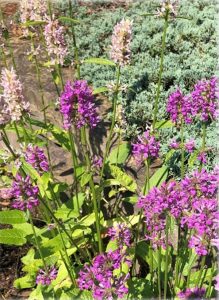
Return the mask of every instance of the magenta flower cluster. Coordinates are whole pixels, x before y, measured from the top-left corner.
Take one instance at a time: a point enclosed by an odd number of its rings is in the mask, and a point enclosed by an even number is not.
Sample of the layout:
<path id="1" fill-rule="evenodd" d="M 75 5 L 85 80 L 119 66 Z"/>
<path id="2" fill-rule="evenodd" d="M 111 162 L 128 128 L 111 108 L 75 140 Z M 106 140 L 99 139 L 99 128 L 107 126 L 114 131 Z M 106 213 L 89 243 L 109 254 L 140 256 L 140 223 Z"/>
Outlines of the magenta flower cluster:
<path id="1" fill-rule="evenodd" d="M 204 169 L 201 172 L 195 171 L 191 177 L 187 177 L 178 183 L 174 181 L 167 183 L 163 183 L 160 188 L 155 187 L 145 196 L 140 197 L 138 201 L 138 206 L 143 209 L 145 218 L 146 228 L 147 228 L 146 239 L 151 240 L 154 247 L 160 246 L 165 247 L 165 241 L 166 215 L 171 215 L 179 221 L 182 228 L 188 228 L 192 234 L 189 243 L 189 247 L 194 249 L 198 255 L 206 255 L 208 246 L 211 240 L 217 237 L 218 224 L 217 219 L 219 215 L 217 211 L 217 202 L 216 198 L 217 184 L 217 176 L 213 173 L 207 173 Z"/>
<path id="2" fill-rule="evenodd" d="M 181 117 L 186 123 L 191 123 L 192 121 L 192 117 L 191 119 L 192 114 L 192 110 L 191 99 L 188 97 L 183 95 L 182 91 L 179 89 L 176 90 L 176 91 L 169 95 L 167 106 L 167 111 L 170 115 L 171 120 L 175 123 L 176 122 L 180 121 Z"/>
<path id="3" fill-rule="evenodd" d="M 125 235 L 125 244 L 130 244 L 130 233 L 128 233 L 128 229 L 122 226 L 115 228 L 115 232 L 112 228 L 109 232 L 109 235 L 112 236 L 112 240 L 117 239 L 120 246 L 118 249 L 113 251 L 111 250 L 102 254 L 97 255 L 93 260 L 90 266 L 86 264 L 83 269 L 79 273 L 80 277 L 77 281 L 78 285 L 81 290 L 91 290 L 93 295 L 94 299 L 100 300 L 105 299 L 113 299 L 116 297 L 123 298 L 128 292 L 127 281 L 131 275 L 122 272 L 116 273 L 113 271 L 121 269 L 122 264 L 126 263 L 130 268 L 131 262 L 128 258 L 125 250 L 122 244 L 121 237 Z"/>
<path id="4" fill-rule="evenodd" d="M 169 95 L 167 106 L 167 111 L 170 115 L 171 120 L 174 122 L 178 122 L 182 119 L 187 123 L 192 123 L 192 117 L 199 116 L 202 121 L 207 121 L 210 119 L 215 119 L 217 115 L 218 90 L 217 85 L 218 80 L 216 77 L 213 77 L 209 80 L 202 80 L 197 83 L 194 87 L 193 91 L 189 95 L 185 96 L 179 88 L 174 92 Z"/>
<path id="5" fill-rule="evenodd" d="M 58 272 L 58 270 L 53 266 L 49 268 L 47 269 L 49 270 L 40 269 L 38 272 L 36 279 L 36 283 L 39 284 L 46 285 L 50 285 L 52 281 L 56 279 Z"/>
<path id="6" fill-rule="evenodd" d="M 64 124 L 63 125 L 65 129 L 70 129 L 74 122 L 78 128 L 80 128 L 85 125 L 89 125 L 91 127 L 95 127 L 99 121 L 99 119 L 94 102 L 94 98 L 92 94 L 92 89 L 90 88 L 85 80 L 77 80 L 72 84 L 69 80 L 66 84 L 60 98 L 60 110 L 63 115 L 63 120 Z"/>
<path id="7" fill-rule="evenodd" d="M 151 135 L 149 131 L 145 131 L 142 136 L 139 136 L 136 143 L 132 145 L 133 147 L 132 151 L 133 155 L 138 163 L 140 163 L 148 159 L 153 158 L 157 158 L 159 154 L 160 145 L 159 143 L 153 135 Z"/>
<path id="8" fill-rule="evenodd" d="M 117 244 L 119 248 L 123 247 L 123 245 L 126 245 L 128 248 L 130 245 L 131 237 L 131 233 L 130 231 L 124 223 L 121 223 L 116 226 L 109 228 L 108 232 L 108 236 L 110 236 L 111 240 L 113 240 L 117 241 Z"/>
<path id="9" fill-rule="evenodd" d="M 181 299 L 203 299 L 204 295 L 205 295 L 206 289 L 204 288 L 195 287 L 193 288 L 188 288 L 184 291 L 179 292 L 177 296 Z"/>
<path id="10" fill-rule="evenodd" d="M 39 148 L 38 146 L 28 145 L 26 149 L 25 158 L 26 161 L 34 167 L 34 168 L 40 175 L 49 170 L 49 166 L 48 161 L 44 153 L 43 149 Z"/>
<path id="11" fill-rule="evenodd" d="M 218 90 L 217 86 L 218 80 L 215 76 L 209 80 L 202 80 L 198 82 L 195 86 L 193 91 L 191 94 L 193 106 L 193 115 L 200 115 L 201 120 L 206 121 L 210 120 L 208 119 L 210 118 L 215 119 L 217 115 Z"/>
<path id="12" fill-rule="evenodd" d="M 12 195 L 14 199 L 13 204 L 12 202 L 12 207 L 23 211 L 24 210 L 31 210 L 35 207 L 39 205 L 39 201 L 38 196 L 39 191 L 38 187 L 33 185 L 29 176 L 27 176 L 24 178 L 19 174 L 17 174 L 13 182 L 11 190 Z"/>

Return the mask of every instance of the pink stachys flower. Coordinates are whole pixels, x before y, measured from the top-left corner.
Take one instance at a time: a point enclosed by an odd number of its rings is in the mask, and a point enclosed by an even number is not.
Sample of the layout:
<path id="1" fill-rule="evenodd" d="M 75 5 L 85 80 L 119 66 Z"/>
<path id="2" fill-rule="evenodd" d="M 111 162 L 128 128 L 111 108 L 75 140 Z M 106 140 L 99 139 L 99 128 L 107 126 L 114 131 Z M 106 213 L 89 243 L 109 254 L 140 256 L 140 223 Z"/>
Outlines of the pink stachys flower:
<path id="1" fill-rule="evenodd" d="M 112 38 L 112 43 L 110 51 L 110 56 L 113 61 L 122 67 L 130 63 L 130 58 L 131 52 L 130 47 L 132 31 L 132 21 L 123 19 L 121 22 L 117 23 L 115 27 L 114 28 Z"/>
<path id="2" fill-rule="evenodd" d="M 217 233 L 219 228 L 219 224 L 217 221 L 219 216 L 216 193 L 217 195 L 217 186 L 218 182 L 217 177 L 214 173 L 208 173 L 203 169 L 201 172 L 195 171 L 190 178 L 188 175 L 187 177 L 181 181 L 181 190 L 180 195 L 183 205 L 183 216 L 180 222 L 182 228 L 186 227 L 192 231 L 192 235 L 189 241 L 189 247 L 194 248 L 197 254 L 201 256 L 208 254 L 208 247 L 212 240 L 217 239 Z"/>
<path id="3" fill-rule="evenodd" d="M 51 63 L 54 64 L 58 64 L 62 65 L 64 64 L 64 60 L 68 53 L 67 42 L 66 43 L 65 32 L 66 32 L 65 27 L 60 25 L 58 20 L 53 18 L 53 19 L 48 18 L 47 24 L 44 29 L 44 35 L 47 47 L 47 50 L 49 55 L 51 59 Z"/>
<path id="4" fill-rule="evenodd" d="M 45 19 L 45 17 L 47 10 L 47 2 L 44 0 L 21 0 L 20 5 L 20 17 L 21 23 L 25 23 L 29 21 L 40 21 Z M 24 35 L 27 36 L 29 31 L 27 30 L 29 29 L 25 28 L 23 30 Z"/>
<path id="5" fill-rule="evenodd" d="M 216 282 L 214 286 L 214 287 L 216 291 L 219 291 L 219 275 L 217 275 L 214 279 Z"/>
<path id="6" fill-rule="evenodd" d="M 38 197 L 39 191 L 38 187 L 33 185 L 29 176 L 28 175 L 25 179 L 19 174 L 17 174 L 13 182 L 11 190 L 14 200 L 12 206 L 12 207 L 23 211 L 24 210 L 31 210 L 35 207 L 39 205 L 39 201 Z"/>
<path id="7" fill-rule="evenodd" d="M 13 68 L 11 68 L 11 70 L 4 68 L 2 71 L 0 85 L 3 90 L 3 92 L 0 96 L 0 125 L 4 125 L 10 122 L 11 121 L 19 121 L 24 113 L 28 111 L 29 106 L 29 102 L 25 101 L 23 94 L 21 82 L 19 80 Z"/>
<path id="8" fill-rule="evenodd" d="M 44 173 L 45 172 L 49 171 L 49 166 L 48 161 L 44 153 L 43 149 L 39 148 L 38 146 L 29 144 L 26 149 L 25 156 L 25 160 L 34 167 L 34 168 L 40 175 Z"/>
<path id="9" fill-rule="evenodd" d="M 113 240 L 117 241 L 118 248 L 119 247 L 123 247 L 124 245 L 128 247 L 130 246 L 131 234 L 130 230 L 128 229 L 126 224 L 117 224 L 116 226 L 109 228 L 108 232 L 108 236 L 110 236 L 111 240 Z"/>
<path id="10" fill-rule="evenodd" d="M 36 279 L 36 283 L 38 284 L 47 285 L 47 286 L 51 284 L 52 281 L 56 279 L 58 272 L 58 271 L 54 266 L 49 268 L 47 269 L 49 270 L 40 269 L 38 272 Z"/>
<path id="11" fill-rule="evenodd" d="M 177 10 L 179 2 L 179 0 L 163 0 L 161 1 L 161 5 L 160 9 L 157 10 L 157 16 L 161 17 L 165 17 L 167 13 L 172 17 L 176 17 L 177 15 Z"/>
<path id="12" fill-rule="evenodd" d="M 151 189 L 149 193 L 145 196 L 141 196 L 138 200 L 138 207 L 143 209 L 145 220 L 147 232 L 145 238 L 151 241 L 154 248 L 161 246 L 165 249 L 165 238 L 164 233 L 166 226 L 166 216 L 169 214 L 178 219 L 182 214 L 182 207 L 183 209 L 182 203 L 179 192 L 179 185 L 174 181 L 167 183 L 163 183 L 160 188 L 155 187 Z"/>
<path id="13" fill-rule="evenodd" d="M 149 131 L 147 131 L 137 138 L 137 143 L 133 144 L 132 147 L 133 147 L 132 152 L 134 157 L 138 163 L 142 163 L 143 162 L 149 158 L 157 158 L 159 155 L 160 144 L 152 134 L 151 136 Z"/>
<path id="14" fill-rule="evenodd" d="M 171 94 L 170 95 L 168 99 L 167 106 L 167 111 L 170 115 L 172 122 L 177 123 L 175 122 L 180 122 L 182 118 L 186 123 L 191 123 L 192 121 L 192 117 L 191 119 L 192 113 L 192 106 L 191 99 L 188 97 L 183 95 L 183 94 L 180 89 L 177 89 L 176 91 Z"/>
<path id="15" fill-rule="evenodd" d="M 197 158 L 202 164 L 206 164 L 207 162 L 207 154 L 203 151 L 199 153 L 197 157 Z"/>
<path id="16" fill-rule="evenodd" d="M 213 77 L 209 80 L 202 80 L 198 82 L 195 86 L 193 91 L 191 95 L 193 106 L 192 105 L 193 111 L 193 115 L 200 115 L 201 120 L 206 121 L 210 119 L 216 119 L 217 115 L 218 93 L 218 79 L 215 77 Z"/>
<path id="17" fill-rule="evenodd" d="M 188 288 L 185 290 L 178 293 L 177 296 L 181 299 L 195 299 L 199 300 L 204 299 L 204 297 L 206 290 L 205 288 L 193 287 L 195 288 Z"/>
<path id="18" fill-rule="evenodd" d="M 92 89 L 90 88 L 85 80 L 77 80 L 72 83 L 69 80 L 66 84 L 60 98 L 60 110 L 63 115 L 63 127 L 69 130 L 74 122 L 79 129 L 85 125 L 92 127 L 92 128 L 96 126 L 99 120 L 94 102 L 94 97 L 92 94 Z"/>
<path id="19" fill-rule="evenodd" d="M 126 255 L 121 252 L 121 248 L 116 250 L 107 252 L 102 254 L 97 255 L 93 260 L 91 265 L 86 264 L 83 268 L 79 273 L 79 277 L 77 281 L 80 290 L 91 290 L 93 295 L 94 299 L 100 300 L 105 299 L 113 299 L 116 297 L 122 298 L 128 293 L 127 282 L 130 276 L 129 273 L 125 274 L 120 272 L 115 274 L 114 270 L 119 270 L 122 264 L 127 263 L 130 267 L 130 261 L 126 259 Z"/>
<path id="20" fill-rule="evenodd" d="M 176 150 L 180 148 L 180 144 L 181 143 L 177 142 L 175 139 L 171 141 L 169 145 L 169 147 Z"/>
<path id="21" fill-rule="evenodd" d="M 13 196 L 11 189 L 12 188 L 0 188 L 0 199 L 7 200 L 11 199 Z"/>
<path id="22" fill-rule="evenodd" d="M 195 147 L 195 141 L 194 140 L 190 140 L 186 142 L 185 145 L 185 149 L 190 153 L 192 153 L 194 151 Z"/>

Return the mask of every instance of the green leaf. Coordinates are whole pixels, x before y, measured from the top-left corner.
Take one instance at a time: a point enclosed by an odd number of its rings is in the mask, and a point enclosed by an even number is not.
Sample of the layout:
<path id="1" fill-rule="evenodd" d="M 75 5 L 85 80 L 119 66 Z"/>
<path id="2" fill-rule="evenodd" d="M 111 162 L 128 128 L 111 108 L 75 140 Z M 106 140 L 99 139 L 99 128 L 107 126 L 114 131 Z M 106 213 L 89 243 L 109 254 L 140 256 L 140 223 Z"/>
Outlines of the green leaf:
<path id="1" fill-rule="evenodd" d="M 22 161 L 22 165 L 24 172 L 30 176 L 33 180 L 38 180 L 40 183 L 41 179 L 40 176 L 36 170 L 28 163 L 23 159 L 21 159 Z"/>
<path id="2" fill-rule="evenodd" d="M 13 228 L 15 228 L 23 232 L 24 237 L 28 236 L 29 235 L 33 235 L 33 232 L 32 225 L 28 223 L 23 223 L 21 224 L 15 224 L 14 223 Z M 34 227 L 34 228 L 37 234 L 40 232 L 40 229 L 35 226 Z"/>
<path id="3" fill-rule="evenodd" d="M 76 194 L 73 198 L 74 208 L 75 212 L 77 210 L 77 206 L 79 203 L 79 209 L 81 208 L 83 204 L 86 197 L 84 193 L 79 192 L 77 195 L 79 197 L 76 197 Z M 78 204 L 77 202 L 78 200 Z"/>
<path id="4" fill-rule="evenodd" d="M 0 244 L 15 245 L 22 245 L 26 243 L 26 239 L 25 239 L 23 231 L 18 229 L 13 228 L 11 229 L 4 229 L 0 230 Z"/>
<path id="5" fill-rule="evenodd" d="M 62 207 L 58 209 L 55 213 L 56 218 L 60 219 L 64 221 L 68 220 L 73 218 L 73 219 L 78 217 L 80 215 L 77 212 L 72 209 L 70 209 L 66 207 L 62 206 Z"/>
<path id="6" fill-rule="evenodd" d="M 71 150 L 70 142 L 69 139 L 68 135 L 65 131 L 60 128 L 56 126 L 52 126 L 52 128 L 50 130 L 51 133 L 54 137 L 59 143 L 61 146 L 69 151 Z"/>
<path id="7" fill-rule="evenodd" d="M 79 24 L 82 22 L 80 21 L 79 20 L 68 17 L 62 16 L 63 17 L 59 17 L 58 20 L 63 21 L 70 22 L 74 24 Z"/>
<path id="8" fill-rule="evenodd" d="M 94 95 L 99 94 L 105 92 L 109 90 L 107 87 L 101 87 L 94 89 L 92 94 Z"/>
<path id="9" fill-rule="evenodd" d="M 23 211 L 17 210 L 10 210 L 8 211 L 0 211 L 0 224 L 16 224 L 25 223 L 26 221 L 25 213 Z"/>
<path id="10" fill-rule="evenodd" d="M 199 154 L 199 150 L 195 150 L 190 156 L 188 160 L 188 166 L 190 169 L 193 168 L 194 165 L 197 160 L 198 154 Z"/>
<path id="11" fill-rule="evenodd" d="M 156 171 L 152 176 L 149 181 L 150 189 L 154 187 L 158 187 L 167 179 L 168 173 L 168 167 L 165 165 L 164 165 Z M 146 193 L 146 195 L 149 191 L 148 190 L 148 186 L 147 184 Z"/>
<path id="12" fill-rule="evenodd" d="M 88 227 L 92 225 L 96 221 L 95 214 L 96 213 L 92 213 L 82 218 L 78 223 L 80 225 L 82 225 Z"/>
<path id="13" fill-rule="evenodd" d="M 85 186 L 90 180 L 92 176 L 92 174 L 90 173 L 84 173 L 81 177 L 80 184 L 81 182 L 81 187 Z"/>
<path id="14" fill-rule="evenodd" d="M 118 244 L 116 240 L 110 240 L 108 244 L 107 243 L 106 252 L 109 252 L 111 249 L 111 251 L 115 251 L 118 247 Z"/>
<path id="15" fill-rule="evenodd" d="M 103 182 L 103 187 L 115 186 L 114 185 L 116 186 L 121 184 L 120 183 L 118 180 L 114 179 L 108 179 Z"/>
<path id="16" fill-rule="evenodd" d="M 17 289 L 22 289 L 31 288 L 35 286 L 36 284 L 36 279 L 34 275 L 33 274 L 31 275 L 32 274 L 27 274 L 26 276 L 19 278 L 14 281 L 13 286 Z"/>
<path id="17" fill-rule="evenodd" d="M 126 142 L 123 142 L 112 150 L 107 160 L 110 164 L 117 164 L 115 163 L 121 164 L 125 163 L 126 160 L 130 152 L 130 143 Z"/>
<path id="18" fill-rule="evenodd" d="M 170 128 L 174 126 L 174 123 L 170 120 L 162 120 L 157 122 L 156 121 L 155 128 L 158 129 Z"/>
<path id="19" fill-rule="evenodd" d="M 127 197 L 123 199 L 123 201 L 128 202 L 132 204 L 135 204 L 137 202 L 138 198 L 138 196 L 133 196 L 131 197 Z"/>
<path id="20" fill-rule="evenodd" d="M 134 192 L 136 191 L 137 187 L 137 185 L 133 178 L 120 169 L 118 166 L 113 165 L 109 165 L 109 168 L 112 176 L 123 186 L 128 190 Z"/>
<path id="21" fill-rule="evenodd" d="M 92 63 L 96 64 L 105 65 L 114 66 L 115 68 L 116 64 L 111 60 L 110 60 L 102 58 L 89 58 L 87 59 L 86 59 L 82 62 L 87 63 Z"/>
<path id="22" fill-rule="evenodd" d="M 193 266 L 196 261 L 197 257 L 197 256 L 196 252 L 193 250 L 192 249 L 192 253 L 188 262 L 186 263 L 182 273 L 183 273 L 184 276 L 188 276 L 189 269 L 190 270 Z M 184 258 L 187 259 L 188 259 L 188 257 Z"/>
<path id="23" fill-rule="evenodd" d="M 24 23 L 21 23 L 21 26 L 28 27 L 36 26 L 41 25 L 47 24 L 46 23 L 46 21 L 40 20 L 36 21 L 28 21 Z"/>

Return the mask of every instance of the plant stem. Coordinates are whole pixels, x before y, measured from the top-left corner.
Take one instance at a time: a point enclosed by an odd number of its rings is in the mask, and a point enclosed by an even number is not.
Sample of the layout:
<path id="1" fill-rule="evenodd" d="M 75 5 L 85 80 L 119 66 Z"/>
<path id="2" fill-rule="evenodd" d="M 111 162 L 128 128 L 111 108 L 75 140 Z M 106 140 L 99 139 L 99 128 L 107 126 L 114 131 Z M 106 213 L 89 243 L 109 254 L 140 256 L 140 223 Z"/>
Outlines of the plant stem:
<path id="1" fill-rule="evenodd" d="M 113 113 L 111 125 L 110 129 L 109 136 L 106 143 L 106 148 L 103 160 L 103 165 L 100 174 L 100 179 L 101 181 L 103 176 L 106 160 L 109 153 L 111 140 L 112 139 L 113 131 L 115 125 L 116 117 L 117 104 L 119 88 L 120 76 L 120 66 L 117 67 L 116 84 L 116 90 L 114 94 L 113 101 Z"/>
<path id="2" fill-rule="evenodd" d="M 185 169 L 185 153 L 184 138 L 184 122 L 182 118 L 181 120 L 181 134 L 180 132 L 181 136 L 181 179 L 185 178 L 184 177 Z"/>
<path id="3" fill-rule="evenodd" d="M 100 220 L 98 208 L 96 195 L 95 184 L 94 186 L 93 176 L 91 175 L 91 179 L 90 177 L 89 183 L 92 194 L 93 204 L 95 215 L 96 222 L 96 226 L 98 241 L 99 253 L 102 253 L 102 244 L 100 228 Z M 87 149 L 84 150 L 86 162 L 88 169 L 88 173 L 92 174 L 91 169 L 91 162 L 88 153 Z M 86 148 L 87 144 L 86 134 L 85 129 L 85 127 L 82 127 L 82 132 L 81 130 L 82 136 L 82 142 L 83 148 Z"/>
<path id="4" fill-rule="evenodd" d="M 162 40 L 161 56 L 160 60 L 160 64 L 158 82 L 157 91 L 155 101 L 154 111 L 153 122 L 152 126 L 153 130 L 154 131 L 157 120 L 158 104 L 159 98 L 160 96 L 161 82 L 163 70 L 164 54 L 166 43 L 166 37 L 168 25 L 169 14 L 169 10 L 168 9 L 164 18 L 165 21 L 164 26 Z"/>
<path id="5" fill-rule="evenodd" d="M 73 164 L 73 175 L 74 173 L 73 179 L 75 182 L 76 196 L 77 210 L 79 213 L 80 208 L 79 208 L 78 191 L 78 185 L 77 174 L 76 169 L 78 164 L 77 159 L 75 148 L 75 144 L 73 135 L 71 131 L 71 129 L 69 129 L 68 134 L 69 132 L 69 137 L 71 149 L 72 160 Z M 74 206 L 74 201 L 73 203 L 73 208 Z"/>
<path id="6" fill-rule="evenodd" d="M 166 219 L 166 227 L 165 231 L 166 237 L 166 245 L 165 262 L 165 266 L 164 283 L 164 300 L 168 299 L 167 298 L 167 293 L 168 277 L 168 271 L 169 257 L 168 253 L 169 247 L 169 235 L 168 237 L 169 231 L 169 217 L 167 214 Z"/>
<path id="7" fill-rule="evenodd" d="M 159 246 L 158 253 L 158 286 L 159 300 L 161 299 L 161 246 Z"/>
<path id="8" fill-rule="evenodd" d="M 48 272 L 48 269 L 44 258 L 42 253 L 41 249 L 36 233 L 33 222 L 30 210 L 29 212 L 29 217 L 32 228 L 32 229 L 34 236 L 36 244 L 37 247 L 41 258 L 46 272 Z"/>
<path id="9" fill-rule="evenodd" d="M 201 260 L 201 263 L 198 278 L 197 276 L 196 286 L 199 287 L 197 286 L 201 287 L 201 281 L 202 283 L 201 279 L 203 272 L 206 260 L 206 256 L 203 256 Z"/>
<path id="10" fill-rule="evenodd" d="M 202 149 L 203 153 L 205 151 L 206 141 L 206 130 L 207 126 L 206 122 L 203 121 L 202 124 Z M 200 172 L 203 166 L 203 162 L 201 162 L 199 168 L 199 170 Z"/>

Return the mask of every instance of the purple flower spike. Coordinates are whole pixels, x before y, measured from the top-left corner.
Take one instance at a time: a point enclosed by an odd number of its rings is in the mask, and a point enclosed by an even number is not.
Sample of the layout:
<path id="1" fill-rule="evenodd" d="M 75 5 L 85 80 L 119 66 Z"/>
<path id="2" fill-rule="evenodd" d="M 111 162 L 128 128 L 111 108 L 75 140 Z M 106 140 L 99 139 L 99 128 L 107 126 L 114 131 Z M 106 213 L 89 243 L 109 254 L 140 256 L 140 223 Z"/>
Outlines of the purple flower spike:
<path id="1" fill-rule="evenodd" d="M 181 299 L 203 299 L 204 296 L 206 291 L 205 288 L 200 288 L 196 287 L 194 288 L 188 288 L 184 291 L 179 292 L 177 296 Z"/>
<path id="2" fill-rule="evenodd" d="M 199 154 L 197 158 L 202 164 L 206 164 L 207 162 L 207 157 L 205 152 L 204 151 L 200 153 Z"/>
<path id="3" fill-rule="evenodd" d="M 195 141 L 193 140 L 189 140 L 189 141 L 185 143 L 185 149 L 190 153 L 192 153 L 194 151 L 195 147 Z"/>
<path id="4" fill-rule="evenodd" d="M 167 107 L 167 111 L 170 115 L 172 122 L 179 122 L 181 118 L 187 123 L 191 123 L 192 121 L 191 114 L 192 116 L 192 110 L 191 105 L 192 105 L 191 101 L 189 97 L 183 95 L 180 89 L 178 89 L 170 95 L 168 100 Z"/>
<path id="5" fill-rule="evenodd" d="M 116 297 L 122 298 L 128 293 L 127 282 L 129 278 L 129 274 L 117 273 L 113 271 L 121 268 L 122 263 L 126 263 L 130 266 L 130 262 L 127 258 L 126 254 L 121 249 L 117 249 L 117 250 L 97 255 L 93 260 L 91 267 L 87 263 L 79 273 L 79 278 L 77 281 L 78 285 L 81 290 L 91 290 L 93 295 L 94 299 L 100 300 L 107 299 L 113 299 Z"/>
<path id="6" fill-rule="evenodd" d="M 46 272 L 44 269 L 40 269 L 38 272 L 38 274 L 36 278 L 36 283 L 39 284 L 46 285 L 50 285 L 52 281 L 56 279 L 58 272 L 58 270 L 53 266 L 54 267 L 50 267 Z"/>
<path id="7" fill-rule="evenodd" d="M 125 224 L 118 224 L 117 226 L 113 227 L 108 230 L 108 236 L 112 237 L 111 238 L 111 240 L 116 240 L 118 243 L 119 247 L 123 247 L 123 245 L 130 246 L 131 234 L 130 230 L 129 230 Z"/>
<path id="8" fill-rule="evenodd" d="M 77 127 L 80 128 L 85 125 L 89 125 L 91 127 L 95 127 L 99 121 L 99 117 L 97 115 L 96 108 L 94 103 L 94 99 L 91 88 L 90 88 L 85 80 L 78 80 L 73 83 L 72 84 L 69 80 L 66 84 L 63 92 L 60 98 L 60 105 L 61 109 L 60 110 L 63 115 L 64 123 L 63 125 L 65 129 L 70 129 L 73 122 L 75 122 Z"/>
<path id="9" fill-rule="evenodd" d="M 39 205 L 39 201 L 38 196 L 39 190 L 37 186 L 32 185 L 30 177 L 28 175 L 25 179 L 19 174 L 17 174 L 12 186 L 11 192 L 14 198 L 15 198 L 13 202 L 12 207 L 23 211 L 27 209 L 32 210 L 34 206 L 35 207 Z"/>
<path id="10" fill-rule="evenodd" d="M 27 162 L 33 166 L 36 171 L 40 174 L 44 174 L 43 173 L 48 171 L 49 169 L 49 165 L 46 157 L 42 149 L 37 146 L 29 145 L 28 145 L 26 149 L 25 158 Z"/>
<path id="11" fill-rule="evenodd" d="M 155 137 L 151 135 L 149 131 L 145 131 L 142 136 L 138 137 L 137 143 L 135 144 L 133 144 L 133 148 L 132 152 L 137 162 L 140 163 L 144 161 L 149 158 L 157 158 L 159 154 L 160 145 L 158 141 L 156 141 Z"/>
<path id="12" fill-rule="evenodd" d="M 175 149 L 176 149 L 176 150 L 180 148 L 180 143 L 178 142 L 175 141 L 177 140 L 172 140 L 169 145 L 170 148 Z"/>
<path id="13" fill-rule="evenodd" d="M 209 80 L 204 80 L 200 81 L 195 85 L 194 90 L 191 94 L 191 96 L 193 103 L 193 115 L 195 115 L 200 114 L 201 120 L 206 121 L 210 120 L 208 119 L 210 118 L 215 119 L 217 116 L 217 111 L 218 93 L 218 89 L 217 84 L 218 80 L 215 76 Z"/>

